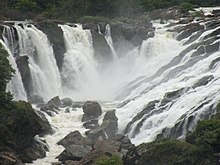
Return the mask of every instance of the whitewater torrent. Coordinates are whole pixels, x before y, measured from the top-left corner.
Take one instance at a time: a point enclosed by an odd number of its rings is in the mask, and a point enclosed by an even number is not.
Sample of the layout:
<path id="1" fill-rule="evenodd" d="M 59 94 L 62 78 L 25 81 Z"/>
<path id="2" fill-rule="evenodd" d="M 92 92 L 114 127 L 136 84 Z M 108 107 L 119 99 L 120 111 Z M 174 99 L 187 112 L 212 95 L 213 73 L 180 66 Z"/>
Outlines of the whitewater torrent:
<path id="1" fill-rule="evenodd" d="M 32 95 L 39 95 L 43 97 L 45 101 L 47 101 L 51 98 L 57 95 L 62 95 L 61 85 L 61 81 L 59 72 L 55 59 L 53 51 L 53 49 L 47 38 L 45 34 L 32 25 L 23 25 L 23 29 L 20 25 L 15 25 L 16 31 L 17 29 L 18 34 L 19 42 L 18 40 L 19 46 L 20 56 L 28 55 L 29 59 L 29 66 L 31 74 L 31 76 L 33 84 L 32 83 L 33 88 Z"/>
<path id="2" fill-rule="evenodd" d="M 177 41 L 172 33 L 167 31 L 168 27 L 165 24 L 153 23 L 156 28 L 154 37 L 143 41 L 141 45 L 130 50 L 125 55 L 118 57 L 117 52 L 113 53 L 114 49 L 114 44 L 111 38 L 110 25 L 106 26 L 105 38 L 111 48 L 114 59 L 112 63 L 105 66 L 104 70 L 99 70 L 95 58 L 91 32 L 83 29 L 81 25 L 59 25 L 63 32 L 66 52 L 65 51 L 63 66 L 60 72 L 57 67 L 52 48 L 46 36 L 32 25 L 21 27 L 15 24 L 14 27 L 18 32 L 19 56 L 29 55 L 29 65 L 34 88 L 32 93 L 41 95 L 47 100 L 52 97 L 58 95 L 71 98 L 75 101 L 98 100 L 103 108 L 103 115 L 99 118 L 102 119 L 105 112 L 109 110 L 115 109 L 118 118 L 119 132 L 127 134 L 134 144 L 153 141 L 163 130 L 168 136 L 176 124 L 181 129 L 180 134 L 176 135 L 176 138 L 183 138 L 187 130 L 191 130 L 199 119 L 203 119 L 207 114 L 211 114 L 213 109 L 220 98 L 219 94 L 220 90 L 220 62 L 215 62 L 219 57 L 219 51 L 209 54 L 205 53 L 197 56 L 194 54 L 197 50 L 193 49 L 183 54 L 180 53 L 191 45 L 202 41 L 204 37 L 219 29 L 215 28 L 204 31 L 193 43 L 186 44 L 190 37 L 186 38 L 181 41 Z M 45 114 L 47 118 L 56 131 L 54 135 L 48 135 L 43 138 L 48 143 L 50 150 L 47 154 L 46 158 L 35 161 L 35 165 L 48 164 L 57 161 L 56 157 L 63 151 L 63 147 L 57 145 L 56 143 L 69 133 L 78 130 L 83 134 L 85 130 L 82 126 L 81 118 L 83 113 L 81 107 L 66 113 L 63 108 L 59 113 L 52 117 Z M 210 76 L 210 81 L 204 85 L 195 85 L 202 79 Z M 15 42 L 8 39 L 7 42 Z M 192 36 L 198 34 L 193 32 Z M 219 42 L 217 39 L 213 44 Z"/>
<path id="3" fill-rule="evenodd" d="M 8 53 L 9 55 L 9 57 L 8 58 L 10 63 L 12 67 L 15 71 L 15 73 L 10 81 L 7 85 L 7 91 L 11 92 L 13 95 L 13 99 L 17 101 L 19 100 L 23 100 L 27 101 L 27 97 L 26 94 L 21 77 L 20 72 L 18 70 L 17 65 L 15 61 L 15 59 L 12 54 L 8 48 L 8 46 L 1 40 L 0 39 L 0 43 Z"/>

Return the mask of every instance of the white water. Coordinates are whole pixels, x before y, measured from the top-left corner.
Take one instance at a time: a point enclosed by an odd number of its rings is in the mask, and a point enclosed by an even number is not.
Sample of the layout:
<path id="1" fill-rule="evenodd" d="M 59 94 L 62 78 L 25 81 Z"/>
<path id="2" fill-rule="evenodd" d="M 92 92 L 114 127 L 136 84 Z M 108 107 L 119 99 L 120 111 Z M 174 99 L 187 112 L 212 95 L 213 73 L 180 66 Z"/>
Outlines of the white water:
<path id="1" fill-rule="evenodd" d="M 219 94 L 220 90 L 220 65 L 218 62 L 212 70 L 208 67 L 212 61 L 219 57 L 220 51 L 207 56 L 203 55 L 196 57 L 191 56 L 195 49 L 189 52 L 177 63 L 170 66 L 157 76 L 151 77 L 163 66 L 167 64 L 189 45 L 181 46 L 187 39 L 179 42 L 173 38 L 172 33 L 166 32 L 164 25 L 155 24 L 157 28 L 155 37 L 143 41 L 142 45 L 133 49 L 127 54 L 121 57 L 117 57 L 113 63 L 106 66 L 104 70 L 98 70 L 93 51 L 91 33 L 87 30 L 83 30 L 81 26 L 73 27 L 66 25 L 59 25 L 63 31 L 66 50 L 64 57 L 64 62 L 61 75 L 62 79 L 63 96 L 71 97 L 74 100 L 90 100 L 107 101 L 102 106 L 104 110 L 116 109 L 116 114 L 119 119 L 119 133 L 123 132 L 128 124 L 150 101 L 159 100 L 156 106 L 152 111 L 153 115 L 146 114 L 132 125 L 128 134 L 134 144 L 153 141 L 157 135 L 165 128 L 172 128 L 180 119 L 184 114 L 186 119 L 190 116 L 195 115 L 194 124 L 207 113 L 210 113 L 210 106 L 215 105 L 220 98 Z M 40 165 L 49 163 L 56 161 L 55 157 L 59 155 L 64 148 L 55 144 L 71 131 L 79 130 L 85 132 L 80 121 L 82 114 L 82 109 L 77 109 L 77 111 L 73 111 L 69 114 L 62 111 L 53 117 L 46 116 L 56 129 L 56 134 L 44 137 L 50 147 L 50 151 L 45 159 L 37 160 L 34 164 Z M 21 37 L 19 41 L 24 49 L 20 50 L 23 54 L 36 56 L 35 49 L 39 49 L 46 45 L 40 45 L 40 42 L 49 44 L 49 46 L 43 50 L 47 53 L 52 52 L 50 45 L 45 38 L 43 34 L 33 27 L 25 27 L 25 30 L 16 26 Z M 161 111 L 161 101 L 167 93 L 181 89 L 186 88 L 180 97 L 171 101 L 164 105 L 164 109 Z M 191 88 L 198 80 L 207 75 L 213 75 L 214 79 L 206 85 L 201 87 Z M 45 73 L 41 73 L 45 65 L 41 66 L 41 61 L 37 63 L 35 57 L 30 57 L 31 67 L 39 68 L 40 75 Z M 201 41 L 204 37 L 218 28 L 205 31 L 194 43 Z M 138 123 L 144 118 L 143 124 L 140 128 L 139 132 L 134 134 Z M 183 136 L 187 130 L 185 124 L 182 131 Z M 123 106 L 118 106 L 124 101 L 128 103 Z M 191 62 L 197 58 L 202 58 L 194 63 Z M 110 28 L 106 35 L 110 36 Z M 39 72 L 31 72 L 36 76 Z M 188 129 L 192 129 L 194 125 L 190 125 Z M 40 83 L 45 80 L 40 77 Z M 52 69 L 56 68 L 53 62 Z M 182 66 L 187 66 L 184 68 L 178 69 Z M 47 84 L 42 84 L 43 87 L 47 86 Z M 54 53 L 50 53 L 50 58 Z M 172 70 L 173 74 L 169 74 Z M 49 64 L 49 61 L 44 64 Z M 37 57 L 39 56 L 37 51 Z"/>
<path id="2" fill-rule="evenodd" d="M 28 55 L 29 59 L 29 66 L 33 83 L 32 85 L 33 87 L 32 95 L 39 95 L 43 97 L 46 101 L 53 97 L 57 95 L 62 95 L 60 75 L 58 69 L 53 52 L 53 51 L 52 47 L 47 38 L 45 34 L 32 25 L 26 26 L 28 25 L 24 25 L 24 29 L 17 25 L 14 26 L 17 30 L 19 38 L 19 41 L 20 55 Z"/>
<path id="3" fill-rule="evenodd" d="M 10 63 L 12 67 L 15 71 L 15 73 L 10 81 L 7 85 L 7 91 L 10 91 L 13 95 L 14 100 L 27 100 L 26 92 L 25 91 L 21 77 L 20 72 L 19 72 L 14 58 L 10 50 L 9 50 L 7 45 L 1 40 L 0 39 L 0 43 L 4 48 L 4 49 L 8 52 L 9 56 L 8 58 Z"/>

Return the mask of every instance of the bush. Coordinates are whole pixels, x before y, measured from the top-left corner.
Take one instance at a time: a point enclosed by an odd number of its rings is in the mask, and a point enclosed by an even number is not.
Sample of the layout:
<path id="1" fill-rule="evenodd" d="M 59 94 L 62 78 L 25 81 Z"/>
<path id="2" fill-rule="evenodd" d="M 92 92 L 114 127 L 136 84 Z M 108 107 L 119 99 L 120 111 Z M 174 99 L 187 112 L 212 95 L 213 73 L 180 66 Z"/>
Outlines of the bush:
<path id="1" fill-rule="evenodd" d="M 115 155 L 114 155 L 110 157 L 106 156 L 103 156 L 96 159 L 94 165 L 123 165 L 123 161 L 122 160 L 119 156 Z"/>
<path id="2" fill-rule="evenodd" d="M 189 11 L 194 9 L 193 5 L 191 3 L 187 2 L 184 2 L 180 4 L 181 11 L 185 13 L 187 13 Z"/>

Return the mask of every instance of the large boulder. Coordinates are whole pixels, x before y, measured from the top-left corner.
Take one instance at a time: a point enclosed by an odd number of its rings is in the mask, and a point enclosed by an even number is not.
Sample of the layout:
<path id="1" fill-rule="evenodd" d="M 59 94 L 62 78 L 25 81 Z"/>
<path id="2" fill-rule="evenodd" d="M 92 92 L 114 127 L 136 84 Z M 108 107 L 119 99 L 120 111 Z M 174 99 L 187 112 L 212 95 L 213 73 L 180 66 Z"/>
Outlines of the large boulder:
<path id="1" fill-rule="evenodd" d="M 75 144 L 68 146 L 58 157 L 59 161 L 63 161 L 70 160 L 78 161 L 82 159 L 84 157 L 92 150 L 91 146 L 85 145 L 73 145 Z"/>
<path id="2" fill-rule="evenodd" d="M 104 117 L 103 122 L 101 126 L 106 133 L 108 137 L 109 138 L 110 138 L 116 135 L 116 134 L 118 130 L 118 122 L 117 124 L 118 119 L 115 114 L 115 110 L 111 110 L 113 111 L 107 111 Z"/>
<path id="3" fill-rule="evenodd" d="M 79 131 L 76 131 L 72 132 L 66 136 L 56 144 L 61 145 L 65 148 L 69 147 L 71 145 L 89 145 L 91 144 L 90 140 L 82 136 Z"/>
<path id="4" fill-rule="evenodd" d="M 82 120 L 81 120 L 82 122 L 97 118 L 102 114 L 102 110 L 101 107 L 98 102 L 94 101 L 89 101 L 85 102 L 85 103 L 82 108 L 83 108 L 84 115 L 83 116 Z"/>
<path id="5" fill-rule="evenodd" d="M 63 98 L 65 99 L 61 99 L 61 103 L 60 107 L 67 107 L 72 105 L 73 103 L 72 99 L 68 98 Z"/>

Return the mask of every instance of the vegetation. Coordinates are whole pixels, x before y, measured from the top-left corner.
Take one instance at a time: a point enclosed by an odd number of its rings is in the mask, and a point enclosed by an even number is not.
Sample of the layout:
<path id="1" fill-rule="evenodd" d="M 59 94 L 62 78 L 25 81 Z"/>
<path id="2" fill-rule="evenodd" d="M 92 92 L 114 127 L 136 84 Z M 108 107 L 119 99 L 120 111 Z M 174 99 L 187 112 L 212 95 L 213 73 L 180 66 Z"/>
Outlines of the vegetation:
<path id="1" fill-rule="evenodd" d="M 12 99 L 12 95 L 8 92 L 6 92 L 6 86 L 7 84 L 10 80 L 14 72 L 14 71 L 10 64 L 9 63 L 8 59 L 8 55 L 7 51 L 4 50 L 2 45 L 0 44 L 0 75 L 0 107 L 3 107 L 8 106 L 8 105 Z"/>
<path id="2" fill-rule="evenodd" d="M 167 8 L 173 6 L 180 6 L 184 12 L 189 10 L 196 6 L 213 6 L 220 5 L 220 0 L 211 0 L 207 1 L 201 0 L 79 0 L 49 0 L 51 1 L 43 0 L 1 0 L 0 3 L 2 14 L 4 14 L 4 11 L 11 10 L 17 10 L 21 12 L 37 12 L 38 18 L 47 19 L 45 18 L 53 19 L 57 18 L 61 19 L 70 20 L 75 20 L 81 17 L 86 16 L 99 16 L 112 18 L 113 17 L 130 17 L 146 12 L 156 9 Z"/>
<path id="3" fill-rule="evenodd" d="M 110 157 L 108 156 L 103 156 L 96 159 L 94 164 L 97 165 L 123 165 L 123 161 L 122 160 L 119 156 L 115 155 L 114 155 Z"/>

